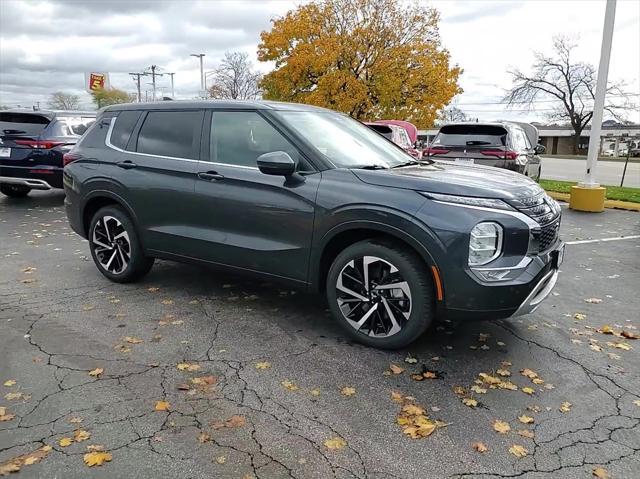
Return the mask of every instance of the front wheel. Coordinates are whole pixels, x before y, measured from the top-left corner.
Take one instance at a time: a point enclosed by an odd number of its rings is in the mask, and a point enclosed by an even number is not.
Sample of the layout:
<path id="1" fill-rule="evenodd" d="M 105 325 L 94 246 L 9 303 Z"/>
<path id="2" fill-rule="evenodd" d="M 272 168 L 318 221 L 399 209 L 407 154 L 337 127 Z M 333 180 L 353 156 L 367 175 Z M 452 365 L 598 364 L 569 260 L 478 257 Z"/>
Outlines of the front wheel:
<path id="1" fill-rule="evenodd" d="M 31 190 L 30 188 L 22 185 L 4 184 L 0 184 L 0 192 L 9 197 L 16 198 L 22 198 L 27 196 Z"/>
<path id="2" fill-rule="evenodd" d="M 433 284 L 425 263 L 418 255 L 406 247 L 389 242 L 379 242 L 375 240 L 368 240 L 351 245 L 338 255 L 331 266 L 327 278 L 326 291 L 330 308 L 334 316 L 350 337 L 357 341 L 370 346 L 386 349 L 398 349 L 406 346 L 423 334 L 434 317 L 434 307 Z"/>
<path id="3" fill-rule="evenodd" d="M 134 225 L 130 218 L 121 208 L 114 206 L 108 206 L 101 209 L 94 215 L 90 225 L 89 234 L 90 248 L 93 260 L 101 273 L 112 281 L 120 283 L 133 282 L 145 275 L 151 268 L 154 262 L 154 258 L 145 256 Z"/>

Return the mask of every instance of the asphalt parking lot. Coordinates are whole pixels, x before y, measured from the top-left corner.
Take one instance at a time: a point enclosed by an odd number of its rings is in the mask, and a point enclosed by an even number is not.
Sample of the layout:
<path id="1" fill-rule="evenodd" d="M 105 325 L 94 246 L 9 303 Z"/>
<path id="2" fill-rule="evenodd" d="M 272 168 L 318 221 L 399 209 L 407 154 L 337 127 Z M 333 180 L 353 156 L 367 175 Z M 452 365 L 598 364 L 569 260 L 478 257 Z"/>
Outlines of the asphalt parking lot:
<path id="1" fill-rule="evenodd" d="M 639 333 L 640 237 L 602 242 L 588 241 L 640 234 L 640 213 L 609 210 L 596 216 L 564 210 L 562 237 L 570 242 L 555 293 L 534 314 L 509 321 L 473 323 L 440 323 L 408 350 L 391 352 L 371 349 L 346 341 L 331 320 L 322 300 L 307 294 L 187 265 L 159 262 L 141 284 L 113 285 L 99 274 L 90 258 L 87 243 L 68 229 L 61 192 L 46 192 L 18 201 L 0 198 L 0 473 L 19 468 L 18 477 L 117 478 L 458 478 L 466 477 L 589 478 L 595 469 L 611 478 L 637 478 L 640 470 L 640 342 L 631 338 Z M 414 439 L 403 432 L 402 418 L 412 414 L 440 421 L 431 436 Z M 90 467 L 83 461 L 89 445 L 106 462 Z"/>

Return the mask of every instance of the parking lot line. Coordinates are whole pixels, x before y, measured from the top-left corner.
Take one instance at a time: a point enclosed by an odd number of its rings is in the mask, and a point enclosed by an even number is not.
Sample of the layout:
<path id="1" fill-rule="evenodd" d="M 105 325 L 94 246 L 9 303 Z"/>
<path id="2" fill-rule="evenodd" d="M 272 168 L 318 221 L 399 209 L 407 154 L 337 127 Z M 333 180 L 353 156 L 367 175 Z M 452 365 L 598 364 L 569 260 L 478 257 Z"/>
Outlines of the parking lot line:
<path id="1" fill-rule="evenodd" d="M 634 239 L 639 239 L 640 235 L 631 235 L 629 236 L 624 236 L 607 238 L 599 239 L 581 240 L 571 241 L 566 242 L 567 245 L 586 244 L 593 243 L 605 242 L 625 240 Z"/>

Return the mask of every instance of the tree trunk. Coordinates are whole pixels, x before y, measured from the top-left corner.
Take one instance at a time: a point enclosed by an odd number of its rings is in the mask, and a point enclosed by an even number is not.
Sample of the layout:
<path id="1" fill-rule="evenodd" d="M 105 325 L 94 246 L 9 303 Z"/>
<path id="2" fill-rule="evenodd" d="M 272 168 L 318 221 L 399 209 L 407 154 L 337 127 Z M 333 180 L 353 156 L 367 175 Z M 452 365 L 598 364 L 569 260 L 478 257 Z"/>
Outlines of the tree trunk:
<path id="1" fill-rule="evenodd" d="M 580 141 L 582 130 L 574 129 L 575 136 L 574 139 L 572 149 L 573 147 L 573 155 L 577 155 L 578 153 L 578 148 Z"/>

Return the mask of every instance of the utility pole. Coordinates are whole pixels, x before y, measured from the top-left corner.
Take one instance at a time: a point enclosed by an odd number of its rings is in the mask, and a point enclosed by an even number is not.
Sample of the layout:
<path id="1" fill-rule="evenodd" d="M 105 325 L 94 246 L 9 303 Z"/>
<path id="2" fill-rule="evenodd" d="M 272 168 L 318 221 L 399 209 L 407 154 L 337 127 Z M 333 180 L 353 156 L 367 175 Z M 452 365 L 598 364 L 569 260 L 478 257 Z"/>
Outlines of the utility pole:
<path id="1" fill-rule="evenodd" d="M 156 76 L 162 76 L 164 75 L 160 73 L 156 73 L 156 70 L 160 68 L 156 65 L 152 65 L 146 70 L 150 70 L 150 73 L 148 72 L 145 73 L 152 75 L 152 101 L 156 101 Z"/>
<path id="2" fill-rule="evenodd" d="M 201 53 L 197 54 L 190 54 L 190 56 L 197 57 L 199 58 L 200 62 L 200 67 L 201 87 L 201 94 L 204 95 L 205 93 L 205 80 L 203 64 L 203 58 L 205 55 L 204 53 Z"/>
<path id="3" fill-rule="evenodd" d="M 175 99 L 174 86 L 174 78 L 175 72 L 171 73 L 167 73 L 171 78 L 171 98 L 174 99 Z"/>
<path id="4" fill-rule="evenodd" d="M 134 82 L 135 80 L 137 87 L 137 99 L 138 103 L 142 103 L 141 90 L 141 82 L 140 78 L 141 76 L 145 76 L 148 74 L 143 72 L 141 73 L 130 73 L 128 74 L 135 78 Z"/>

